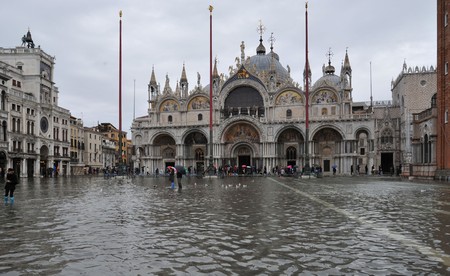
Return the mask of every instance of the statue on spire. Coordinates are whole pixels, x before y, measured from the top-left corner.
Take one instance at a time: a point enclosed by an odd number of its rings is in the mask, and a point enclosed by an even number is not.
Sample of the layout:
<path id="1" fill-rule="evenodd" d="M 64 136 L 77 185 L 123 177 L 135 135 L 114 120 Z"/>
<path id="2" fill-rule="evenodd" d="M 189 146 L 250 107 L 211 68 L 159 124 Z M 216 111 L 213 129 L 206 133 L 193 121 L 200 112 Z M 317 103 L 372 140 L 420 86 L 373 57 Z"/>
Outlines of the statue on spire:
<path id="1" fill-rule="evenodd" d="M 22 37 L 22 47 L 27 46 L 29 48 L 34 48 L 35 46 L 35 45 L 32 38 L 30 30 L 28 28 L 28 30 L 27 34 Z"/>
<path id="2" fill-rule="evenodd" d="M 266 29 L 264 25 L 263 25 L 261 20 L 259 20 L 259 24 L 257 28 L 258 34 L 259 32 L 259 34 L 261 38 Z"/>
<path id="3" fill-rule="evenodd" d="M 242 41 L 240 46 L 241 52 L 241 63 L 244 64 L 245 58 L 245 54 L 244 49 L 245 51 L 245 46 L 244 41 Z"/>

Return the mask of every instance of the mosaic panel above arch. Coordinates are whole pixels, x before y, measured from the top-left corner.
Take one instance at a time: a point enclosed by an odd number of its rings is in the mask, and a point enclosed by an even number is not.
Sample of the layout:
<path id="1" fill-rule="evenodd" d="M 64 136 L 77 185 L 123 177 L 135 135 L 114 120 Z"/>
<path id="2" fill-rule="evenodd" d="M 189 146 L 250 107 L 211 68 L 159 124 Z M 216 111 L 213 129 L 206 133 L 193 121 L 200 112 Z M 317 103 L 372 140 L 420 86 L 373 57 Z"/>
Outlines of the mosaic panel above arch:
<path id="1" fill-rule="evenodd" d="M 168 99 L 161 103 L 160 108 L 160 112 L 178 111 L 179 109 L 179 103 L 176 101 L 172 99 Z"/>
<path id="2" fill-rule="evenodd" d="M 196 131 L 189 133 L 184 140 L 184 144 L 186 145 L 190 145 L 207 144 L 208 142 L 208 141 L 206 137 L 203 133 Z"/>
<path id="3" fill-rule="evenodd" d="M 153 145 L 157 146 L 170 145 L 174 145 L 176 144 L 174 138 L 171 136 L 167 134 L 161 134 L 154 138 Z"/>
<path id="4" fill-rule="evenodd" d="M 299 142 L 303 142 L 304 141 L 304 137 L 303 136 L 299 131 L 295 129 L 289 128 L 290 129 L 286 129 L 281 132 L 277 140 L 280 143 Z"/>
<path id="5" fill-rule="evenodd" d="M 313 140 L 318 142 L 335 141 L 339 141 L 343 140 L 343 138 L 341 134 L 337 131 L 334 129 L 329 128 L 325 128 L 320 130 L 314 135 Z"/>
<path id="6" fill-rule="evenodd" d="M 209 100 L 207 97 L 201 96 L 197 96 L 190 100 L 187 109 L 190 110 L 194 110 L 209 109 L 210 105 Z"/>
<path id="7" fill-rule="evenodd" d="M 233 143 L 241 141 L 255 142 L 259 142 L 260 140 L 259 134 L 258 132 L 253 126 L 246 123 L 237 123 L 232 126 L 225 131 L 224 136 L 224 141 L 227 143 Z"/>
<path id="8" fill-rule="evenodd" d="M 322 104 L 337 103 L 338 101 L 337 95 L 333 92 L 328 90 L 322 90 L 324 91 L 320 91 L 314 94 L 312 101 L 312 103 L 318 104 Z"/>
<path id="9" fill-rule="evenodd" d="M 277 96 L 275 103 L 277 105 L 291 105 L 303 103 L 303 98 L 298 92 L 292 91 L 284 91 Z"/>

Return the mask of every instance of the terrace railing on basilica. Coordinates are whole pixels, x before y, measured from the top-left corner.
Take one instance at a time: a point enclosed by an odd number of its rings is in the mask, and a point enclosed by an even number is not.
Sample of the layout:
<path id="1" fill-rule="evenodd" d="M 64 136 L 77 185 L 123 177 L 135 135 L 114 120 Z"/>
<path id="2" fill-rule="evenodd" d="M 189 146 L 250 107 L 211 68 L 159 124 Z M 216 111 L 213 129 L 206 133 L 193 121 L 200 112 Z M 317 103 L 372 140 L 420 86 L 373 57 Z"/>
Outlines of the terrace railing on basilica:
<path id="1" fill-rule="evenodd" d="M 264 117 L 265 115 L 265 111 L 264 107 L 252 106 L 254 107 L 231 107 L 225 108 L 220 110 L 222 119 L 223 118 L 228 118 L 234 116 L 242 115 L 246 115 L 256 117 Z"/>

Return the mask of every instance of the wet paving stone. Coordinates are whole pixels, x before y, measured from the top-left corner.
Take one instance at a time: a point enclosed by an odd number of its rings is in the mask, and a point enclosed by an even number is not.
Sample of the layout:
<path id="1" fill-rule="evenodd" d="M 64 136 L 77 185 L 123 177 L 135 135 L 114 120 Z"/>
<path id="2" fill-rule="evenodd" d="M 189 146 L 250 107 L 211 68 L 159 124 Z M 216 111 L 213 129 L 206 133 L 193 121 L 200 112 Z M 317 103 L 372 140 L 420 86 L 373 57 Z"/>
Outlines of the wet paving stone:
<path id="1" fill-rule="evenodd" d="M 137 177 L 132 179 L 105 179 L 101 177 L 74 177 L 50 179 L 22 179 L 16 190 L 15 205 L 4 204 L 0 213 L 0 232 L 2 244 L 0 248 L 0 274 L 5 275 L 353 275 L 441 275 L 450 274 L 450 186 L 444 183 L 432 182 L 410 182 L 388 177 L 329 177 L 317 179 L 303 179 L 276 177 L 231 177 L 220 179 L 183 178 L 183 190 L 172 191 L 166 178 Z"/>

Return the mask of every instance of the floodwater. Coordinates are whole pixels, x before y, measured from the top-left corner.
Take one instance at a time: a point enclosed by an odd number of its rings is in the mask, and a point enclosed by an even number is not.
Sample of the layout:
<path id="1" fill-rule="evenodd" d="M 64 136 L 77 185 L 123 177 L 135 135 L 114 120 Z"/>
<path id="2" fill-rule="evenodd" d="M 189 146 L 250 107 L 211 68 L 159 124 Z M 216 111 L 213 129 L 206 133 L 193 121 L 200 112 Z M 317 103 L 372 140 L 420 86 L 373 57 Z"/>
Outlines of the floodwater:
<path id="1" fill-rule="evenodd" d="M 2 204 L 0 215 L 0 275 L 356 275 L 409 275 L 450 274 L 450 184 L 436 182 L 424 183 L 403 181 L 394 178 L 366 177 L 329 177 L 317 179 L 304 179 L 269 177 L 233 177 L 218 179 L 183 178 L 183 190 L 171 191 L 167 178 L 138 177 L 131 179 L 104 179 L 100 177 L 75 177 L 50 179 L 22 179 L 16 190 L 15 204 Z"/>

